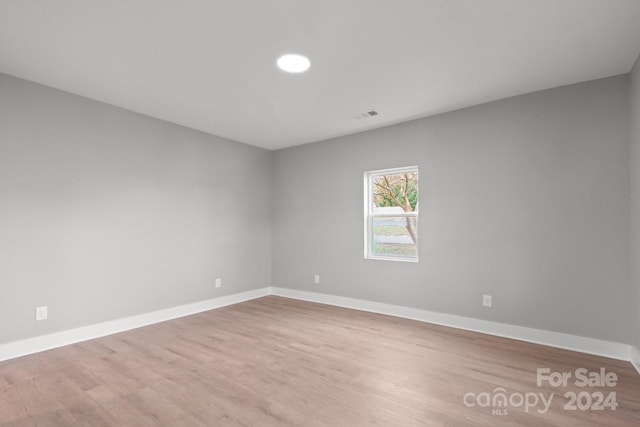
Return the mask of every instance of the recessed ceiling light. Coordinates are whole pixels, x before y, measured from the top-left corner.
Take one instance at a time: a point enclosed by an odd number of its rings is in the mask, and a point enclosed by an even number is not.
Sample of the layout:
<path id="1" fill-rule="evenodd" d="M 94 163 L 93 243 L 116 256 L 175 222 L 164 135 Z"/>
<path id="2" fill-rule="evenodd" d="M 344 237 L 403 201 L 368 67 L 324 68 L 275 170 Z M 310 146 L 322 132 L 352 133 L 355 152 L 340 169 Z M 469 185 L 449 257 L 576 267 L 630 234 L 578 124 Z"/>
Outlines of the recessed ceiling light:
<path id="1" fill-rule="evenodd" d="M 306 71 L 310 68 L 310 63 L 309 59 L 305 56 L 297 54 L 286 54 L 279 57 L 277 61 L 277 64 L 280 69 L 286 72 L 293 73 L 301 73 Z"/>

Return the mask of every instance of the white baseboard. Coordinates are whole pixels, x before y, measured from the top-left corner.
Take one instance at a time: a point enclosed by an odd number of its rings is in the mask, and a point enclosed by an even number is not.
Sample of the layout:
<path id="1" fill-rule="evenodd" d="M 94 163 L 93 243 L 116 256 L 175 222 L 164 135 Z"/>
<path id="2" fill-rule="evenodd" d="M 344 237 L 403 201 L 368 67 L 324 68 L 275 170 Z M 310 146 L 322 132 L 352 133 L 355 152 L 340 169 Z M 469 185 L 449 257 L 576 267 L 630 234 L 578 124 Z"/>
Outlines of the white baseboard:
<path id="1" fill-rule="evenodd" d="M 635 346 L 631 346 L 631 352 L 630 350 L 631 355 L 630 360 L 632 364 L 638 373 L 639 375 L 640 373 L 640 350 L 639 348 Z"/>
<path id="2" fill-rule="evenodd" d="M 275 287 L 266 287 L 253 290 L 124 318 L 3 344 L 0 344 L 0 361 L 6 360 L 145 326 L 266 296 L 272 295 L 394 316 L 498 336 L 616 359 L 630 361 L 640 375 L 640 351 L 635 346 L 590 338 L 512 325 L 388 304 L 325 294 Z"/>
<path id="3" fill-rule="evenodd" d="M 0 361 L 6 360 L 51 349 L 145 326 L 238 303 L 270 295 L 271 291 L 269 287 L 263 288 L 215 298 L 129 317 L 86 326 L 4 344 L 0 344 Z"/>
<path id="4" fill-rule="evenodd" d="M 508 338 L 559 348 L 621 360 L 629 361 L 631 357 L 630 345 L 561 333 L 459 316 L 388 304 L 325 294 L 275 287 L 271 287 L 272 295 L 371 312 L 409 319 Z"/>

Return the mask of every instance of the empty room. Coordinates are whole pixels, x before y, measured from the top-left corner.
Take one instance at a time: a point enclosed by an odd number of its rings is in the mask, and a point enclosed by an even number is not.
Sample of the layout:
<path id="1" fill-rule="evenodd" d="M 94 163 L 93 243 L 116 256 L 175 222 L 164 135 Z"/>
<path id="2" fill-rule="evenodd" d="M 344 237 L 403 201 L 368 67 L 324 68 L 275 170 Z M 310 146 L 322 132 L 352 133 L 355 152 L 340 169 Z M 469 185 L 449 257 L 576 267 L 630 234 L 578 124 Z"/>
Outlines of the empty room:
<path id="1" fill-rule="evenodd" d="M 110 426 L 640 426 L 640 0 L 226 0 L 0 0 L 0 427 Z"/>

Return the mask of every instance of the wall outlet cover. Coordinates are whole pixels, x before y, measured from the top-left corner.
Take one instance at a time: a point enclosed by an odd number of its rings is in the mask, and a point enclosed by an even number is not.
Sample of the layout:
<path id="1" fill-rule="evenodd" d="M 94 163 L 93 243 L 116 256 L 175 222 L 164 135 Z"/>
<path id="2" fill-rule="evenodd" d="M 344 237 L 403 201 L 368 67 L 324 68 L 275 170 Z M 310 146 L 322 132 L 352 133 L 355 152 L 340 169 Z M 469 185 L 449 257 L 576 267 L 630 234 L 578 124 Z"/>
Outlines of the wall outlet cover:
<path id="1" fill-rule="evenodd" d="M 48 307 L 46 306 L 42 306 L 40 307 L 36 307 L 36 321 L 39 321 L 48 319 Z"/>
<path id="2" fill-rule="evenodd" d="M 488 307 L 492 307 L 492 296 L 490 295 L 483 295 L 483 306 Z"/>

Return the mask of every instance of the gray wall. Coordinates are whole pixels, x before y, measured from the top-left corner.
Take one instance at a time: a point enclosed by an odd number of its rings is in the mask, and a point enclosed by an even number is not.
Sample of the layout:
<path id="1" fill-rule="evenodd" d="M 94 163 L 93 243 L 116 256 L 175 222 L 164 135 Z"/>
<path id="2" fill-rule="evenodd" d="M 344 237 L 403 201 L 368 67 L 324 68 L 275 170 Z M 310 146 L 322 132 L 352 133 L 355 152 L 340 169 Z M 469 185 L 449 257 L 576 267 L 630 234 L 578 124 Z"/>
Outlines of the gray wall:
<path id="1" fill-rule="evenodd" d="M 640 56 L 635 64 L 631 74 L 630 107 L 631 175 L 631 268 L 633 292 L 633 306 L 634 320 L 633 329 L 633 342 L 640 350 Z"/>
<path id="2" fill-rule="evenodd" d="M 631 139 L 629 133 L 629 77 L 622 76 L 539 92 L 368 132 L 271 153 L 0 74 L 0 343 L 262 287 L 270 284 L 407 306 L 622 342 L 634 340 L 630 325 L 635 323 L 635 342 L 640 345 L 640 319 L 632 317 L 632 290 L 640 307 L 640 281 L 630 284 L 629 271 L 640 272 L 637 249 L 630 269 L 629 211 L 634 208 L 632 230 L 640 230 L 640 193 L 639 66 L 632 75 Z M 420 263 L 363 260 L 363 171 L 416 164 L 421 168 Z M 51 319 L 35 323 L 34 307 L 48 304 Z M 493 294 L 494 308 L 481 307 L 481 294 Z M 222 289 L 213 288 L 216 277 L 224 279 Z M 321 285 L 313 285 L 313 274 L 321 274 Z M 630 138 L 632 142 L 631 172 L 628 163 Z"/>
<path id="3" fill-rule="evenodd" d="M 274 169 L 273 285 L 389 303 L 626 343 L 631 341 L 631 289 L 629 283 L 629 153 L 628 76 L 620 76 L 530 94 L 386 128 L 275 152 Z M 363 259 L 363 172 L 369 170 L 414 165 L 420 166 L 420 260 L 419 264 Z M 493 309 L 482 308 L 481 294 L 493 294 Z M 313 274 L 321 275 L 321 285 L 313 285 Z"/>
<path id="4" fill-rule="evenodd" d="M 0 343 L 141 313 L 270 285 L 271 270 L 271 152 L 215 137 L 4 75 L 0 75 Z M 48 304 L 50 320 L 34 322 L 34 307 Z M 223 287 L 215 290 L 214 280 L 222 277 Z"/>

